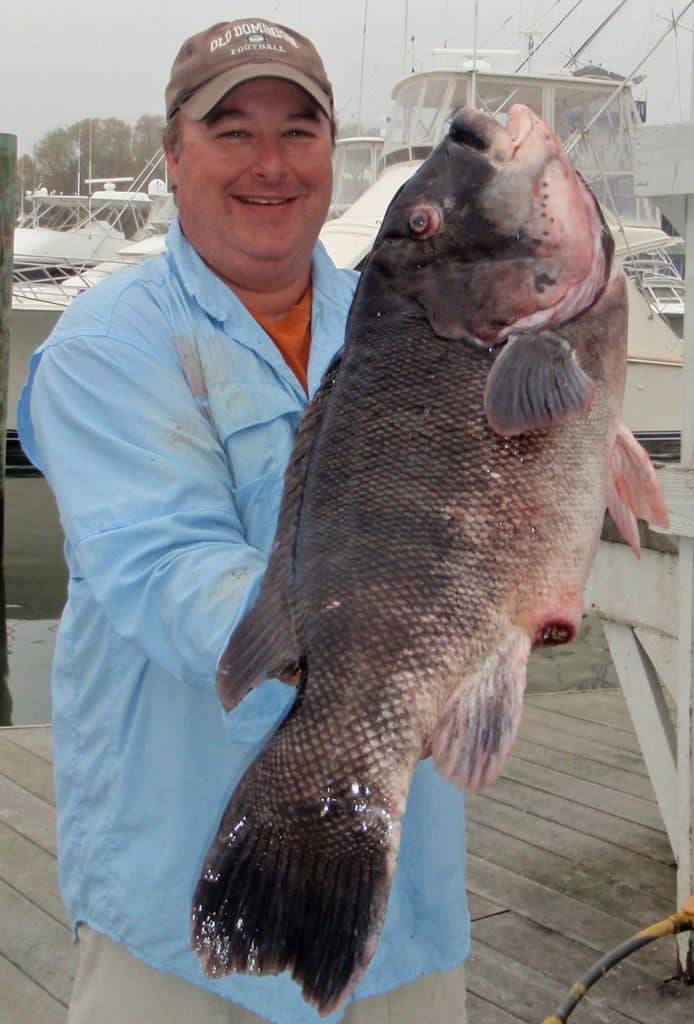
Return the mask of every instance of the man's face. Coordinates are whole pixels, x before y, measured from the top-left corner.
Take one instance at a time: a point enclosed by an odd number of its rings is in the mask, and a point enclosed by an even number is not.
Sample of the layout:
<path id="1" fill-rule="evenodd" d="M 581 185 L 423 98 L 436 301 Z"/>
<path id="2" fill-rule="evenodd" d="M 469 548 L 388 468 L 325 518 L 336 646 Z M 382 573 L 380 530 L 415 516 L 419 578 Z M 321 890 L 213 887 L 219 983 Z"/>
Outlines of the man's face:
<path id="1" fill-rule="evenodd" d="M 184 234 L 206 263 L 228 284 L 253 291 L 269 291 L 286 286 L 296 276 L 310 270 L 311 253 L 328 211 L 332 188 L 332 146 L 329 120 L 302 88 L 280 79 L 261 78 L 242 84 L 226 95 L 203 122 L 195 122 L 180 112 L 180 143 L 176 153 L 166 152 L 170 179 L 176 190 L 180 221 Z"/>

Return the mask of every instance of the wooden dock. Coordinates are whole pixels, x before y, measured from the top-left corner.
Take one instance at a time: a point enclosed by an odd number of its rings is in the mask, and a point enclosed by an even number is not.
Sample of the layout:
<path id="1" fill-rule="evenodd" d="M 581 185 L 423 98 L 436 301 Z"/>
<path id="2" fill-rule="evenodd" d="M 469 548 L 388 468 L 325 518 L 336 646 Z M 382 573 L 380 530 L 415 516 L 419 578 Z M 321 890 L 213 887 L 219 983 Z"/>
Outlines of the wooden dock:
<path id="1" fill-rule="evenodd" d="M 485 793 L 468 800 L 470 902 L 474 920 L 473 951 L 468 967 L 468 1024 L 538 1024 L 554 1010 L 568 988 L 596 959 L 639 929 L 679 909 L 675 905 L 675 865 L 653 793 L 620 690 L 603 689 L 586 692 L 528 696 L 520 738 L 502 778 Z M 76 958 L 56 882 L 53 792 L 49 727 L 0 729 L 0 1019 L 6 1024 L 63 1024 Z M 693 1024 L 694 990 L 671 980 L 675 965 L 675 939 L 661 939 L 635 954 L 596 985 L 571 1016 L 571 1024 Z"/>

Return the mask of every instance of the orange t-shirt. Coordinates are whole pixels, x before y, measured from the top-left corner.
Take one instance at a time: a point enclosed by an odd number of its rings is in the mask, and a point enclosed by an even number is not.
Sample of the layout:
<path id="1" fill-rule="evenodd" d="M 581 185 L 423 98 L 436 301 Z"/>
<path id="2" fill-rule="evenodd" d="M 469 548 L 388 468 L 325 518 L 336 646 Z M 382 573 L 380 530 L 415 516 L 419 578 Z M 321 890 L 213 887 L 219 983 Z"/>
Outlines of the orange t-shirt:
<path id="1" fill-rule="evenodd" d="M 307 392 L 307 373 L 311 334 L 312 288 L 310 284 L 302 298 L 279 319 L 271 322 L 266 318 L 253 314 L 256 320 L 273 340 L 288 365 L 302 385 L 303 389 Z"/>

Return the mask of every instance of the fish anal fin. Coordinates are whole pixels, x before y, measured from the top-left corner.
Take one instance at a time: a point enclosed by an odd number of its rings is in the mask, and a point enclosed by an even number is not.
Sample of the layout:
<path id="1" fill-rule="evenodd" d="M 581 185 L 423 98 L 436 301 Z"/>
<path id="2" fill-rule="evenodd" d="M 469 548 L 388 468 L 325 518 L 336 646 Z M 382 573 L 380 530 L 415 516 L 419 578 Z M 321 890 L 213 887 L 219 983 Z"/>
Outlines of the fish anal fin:
<path id="1" fill-rule="evenodd" d="M 465 678 L 446 704 L 432 741 L 432 752 L 437 769 L 443 777 L 464 791 L 475 792 L 492 782 L 499 774 L 515 740 L 522 712 L 522 699 L 526 684 L 526 670 L 531 641 L 525 630 L 514 627 L 502 645 L 495 650 L 475 673 Z"/>
<path id="2" fill-rule="evenodd" d="M 607 486 L 607 503 L 609 511 L 620 533 L 638 557 L 640 553 L 640 543 L 637 519 L 642 519 L 666 529 L 669 523 L 667 510 L 659 480 L 648 454 L 624 425 L 619 425 L 610 456 Z"/>
<path id="3" fill-rule="evenodd" d="M 537 332 L 511 336 L 502 350 L 497 356 L 488 375 L 485 391 L 484 404 L 487 419 L 494 432 L 506 437 L 534 431 L 550 429 L 582 415 L 592 404 L 596 384 L 580 366 L 570 343 L 554 330 L 545 329 Z"/>

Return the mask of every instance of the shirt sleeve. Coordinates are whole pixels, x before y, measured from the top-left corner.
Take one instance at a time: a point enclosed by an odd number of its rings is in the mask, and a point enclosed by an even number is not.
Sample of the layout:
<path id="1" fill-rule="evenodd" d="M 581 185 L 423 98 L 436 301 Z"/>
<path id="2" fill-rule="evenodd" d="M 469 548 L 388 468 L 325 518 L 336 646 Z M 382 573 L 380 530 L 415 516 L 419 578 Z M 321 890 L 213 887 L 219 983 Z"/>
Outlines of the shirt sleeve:
<path id="1" fill-rule="evenodd" d="M 175 356 L 139 343 L 96 334 L 66 338 L 37 354 L 24 398 L 25 433 L 31 440 L 30 456 L 39 464 L 55 494 L 69 550 L 72 574 L 83 576 L 117 632 L 137 643 L 149 657 L 178 679 L 213 687 L 217 663 L 234 626 L 252 602 L 266 565 L 266 555 L 247 543 L 235 504 L 225 452 L 209 421 L 201 414 Z"/>

